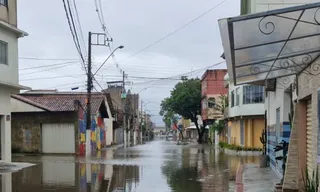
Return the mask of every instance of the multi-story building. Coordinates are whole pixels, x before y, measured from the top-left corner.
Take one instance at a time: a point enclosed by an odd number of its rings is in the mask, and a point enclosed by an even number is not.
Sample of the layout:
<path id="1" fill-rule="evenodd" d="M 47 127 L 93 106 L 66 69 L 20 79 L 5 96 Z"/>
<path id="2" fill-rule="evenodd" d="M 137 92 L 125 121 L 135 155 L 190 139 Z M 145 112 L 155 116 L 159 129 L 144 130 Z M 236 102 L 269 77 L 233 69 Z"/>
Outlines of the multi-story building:
<path id="1" fill-rule="evenodd" d="M 319 163 L 320 152 L 319 115 L 319 65 L 319 51 L 313 52 L 319 49 L 319 37 L 318 12 L 320 8 L 320 3 L 315 0 L 298 0 L 294 1 L 282 0 L 251 1 L 247 0 L 241 0 L 241 13 L 249 15 L 219 20 L 220 29 L 227 63 L 230 80 L 238 85 L 245 84 L 257 84 L 264 85 L 267 93 L 265 100 L 267 139 L 267 154 L 270 160 L 270 165 L 284 180 L 283 187 L 284 191 L 298 191 L 299 186 L 303 186 L 303 179 L 306 166 L 310 172 L 316 170 Z M 282 151 L 275 152 L 274 147 L 285 140 L 289 143 L 288 157 L 286 163 L 285 176 L 282 167 L 282 161 L 276 160 L 276 156 L 282 156 Z"/>
<path id="2" fill-rule="evenodd" d="M 235 86 L 233 82 L 229 81 L 228 73 L 225 77 L 226 85 L 229 89 L 229 104 L 227 112 L 224 118 L 228 120 L 228 127 L 226 131 L 222 137 L 227 138 L 223 141 L 226 141 L 230 144 L 241 146 L 250 147 L 262 147 L 260 140 L 261 133 L 264 127 L 264 87 L 259 85 L 245 85 Z"/>
<path id="3" fill-rule="evenodd" d="M 19 85 L 18 60 L 18 38 L 23 37 L 27 35 L 27 33 L 17 28 L 17 0 L 1 0 L 0 3 L 0 116 L 1 138 L 1 160 L 9 162 L 11 161 L 11 108 L 10 104 L 11 94 L 17 93 L 21 90 L 29 88 Z"/>
<path id="4" fill-rule="evenodd" d="M 222 95 L 227 95 L 228 91 L 228 89 L 224 87 L 224 76 L 226 75 L 227 71 L 226 69 L 216 69 L 214 70 L 206 70 L 206 72 L 202 75 L 201 82 L 202 101 L 201 106 L 202 110 L 201 112 L 202 120 L 208 124 L 212 124 L 215 120 L 220 119 L 224 116 L 221 111 L 216 106 L 221 104 L 220 97 Z"/>

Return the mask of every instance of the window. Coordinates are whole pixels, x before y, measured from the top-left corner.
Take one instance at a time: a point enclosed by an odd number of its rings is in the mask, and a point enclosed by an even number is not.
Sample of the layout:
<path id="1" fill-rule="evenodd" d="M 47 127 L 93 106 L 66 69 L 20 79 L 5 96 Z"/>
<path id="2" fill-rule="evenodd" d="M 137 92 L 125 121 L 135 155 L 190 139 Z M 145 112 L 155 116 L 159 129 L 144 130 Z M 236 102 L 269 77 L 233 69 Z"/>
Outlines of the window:
<path id="1" fill-rule="evenodd" d="M 8 1 L 6 0 L 0 0 L 0 4 L 7 7 L 8 3 Z"/>
<path id="2" fill-rule="evenodd" d="M 231 91 L 231 107 L 235 106 L 234 105 L 234 91 Z"/>
<path id="3" fill-rule="evenodd" d="M 214 108 L 216 105 L 216 101 L 214 97 L 212 97 L 208 99 L 208 107 L 210 108 Z"/>
<path id="4" fill-rule="evenodd" d="M 253 85 L 243 86 L 243 104 L 260 103 L 264 102 L 264 90 L 263 86 Z"/>
<path id="5" fill-rule="evenodd" d="M 2 41 L 0 41 L 0 64 L 6 64 L 7 66 L 8 62 L 8 57 L 7 59 L 8 55 L 8 44 L 6 42 Z"/>
<path id="6" fill-rule="evenodd" d="M 238 106 L 240 102 L 239 100 L 240 98 L 239 88 L 237 88 L 236 91 L 236 106 Z"/>
<path id="7" fill-rule="evenodd" d="M 203 99 L 202 104 L 202 109 L 206 109 L 207 107 L 207 103 L 206 99 Z"/>

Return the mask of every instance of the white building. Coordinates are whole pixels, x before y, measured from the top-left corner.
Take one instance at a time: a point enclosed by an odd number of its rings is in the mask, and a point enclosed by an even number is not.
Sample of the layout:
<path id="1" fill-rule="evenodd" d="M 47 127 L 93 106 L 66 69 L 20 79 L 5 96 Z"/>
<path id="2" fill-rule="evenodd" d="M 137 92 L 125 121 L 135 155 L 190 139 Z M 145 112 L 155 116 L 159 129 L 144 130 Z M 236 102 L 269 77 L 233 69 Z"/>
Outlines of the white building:
<path id="1" fill-rule="evenodd" d="M 224 115 L 228 122 L 228 130 L 225 137 L 228 143 L 240 146 L 261 148 L 262 145 L 259 138 L 264 127 L 264 116 L 265 112 L 264 105 L 264 87 L 260 85 L 253 85 L 247 84 L 243 85 L 235 86 L 233 82 L 229 80 L 228 73 L 225 77 L 226 85 L 229 89 L 228 96 L 229 94 L 229 102 L 228 113 Z"/>
<path id="2" fill-rule="evenodd" d="M 238 85 L 245 84 L 256 84 L 265 85 L 267 93 L 265 100 L 265 105 L 267 121 L 267 153 L 270 158 L 270 166 L 282 177 L 282 161 L 276 161 L 274 157 L 282 155 L 282 151 L 276 153 L 273 148 L 283 140 L 290 141 L 283 188 L 287 189 L 296 190 L 301 183 L 301 177 L 306 166 L 311 170 L 315 169 L 317 162 L 317 142 L 319 116 L 316 108 L 319 103 L 316 92 L 319 87 L 317 78 L 319 61 L 319 13 L 320 3 L 314 0 L 241 0 L 241 14 L 251 14 L 248 15 L 219 20 L 225 56 L 231 81 Z M 291 127 L 289 120 L 290 110 L 294 110 L 295 114 L 293 122 L 295 126 Z"/>
<path id="3" fill-rule="evenodd" d="M 18 91 L 28 88 L 20 85 L 19 86 L 18 59 L 18 38 L 23 37 L 27 35 L 27 33 L 17 28 L 17 0 L 0 0 L 0 116 L 1 138 L 1 160 L 11 162 L 11 111 L 10 102 L 11 94 L 20 92 Z"/>

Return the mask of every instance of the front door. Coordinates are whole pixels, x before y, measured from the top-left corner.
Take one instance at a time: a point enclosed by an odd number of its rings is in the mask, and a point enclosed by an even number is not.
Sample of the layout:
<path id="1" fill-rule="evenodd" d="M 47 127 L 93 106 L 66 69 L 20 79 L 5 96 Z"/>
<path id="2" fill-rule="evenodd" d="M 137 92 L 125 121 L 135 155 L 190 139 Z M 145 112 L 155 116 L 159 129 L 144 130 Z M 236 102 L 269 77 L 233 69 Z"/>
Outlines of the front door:
<path id="1" fill-rule="evenodd" d="M 244 146 L 244 124 L 243 120 L 240 120 L 240 145 L 243 146 Z"/>

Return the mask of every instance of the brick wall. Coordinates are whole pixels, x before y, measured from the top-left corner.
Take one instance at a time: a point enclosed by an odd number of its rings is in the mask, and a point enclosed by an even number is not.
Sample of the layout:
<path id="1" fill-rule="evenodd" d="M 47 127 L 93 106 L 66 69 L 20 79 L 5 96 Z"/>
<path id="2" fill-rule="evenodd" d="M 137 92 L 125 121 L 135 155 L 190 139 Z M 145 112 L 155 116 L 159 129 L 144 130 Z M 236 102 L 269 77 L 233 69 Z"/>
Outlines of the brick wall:
<path id="1" fill-rule="evenodd" d="M 27 152 L 40 153 L 42 152 L 41 131 L 41 124 L 46 123 L 75 123 L 75 135 L 78 135 L 78 115 L 74 112 L 35 112 L 33 113 L 12 113 L 12 119 L 11 123 L 12 135 L 11 133 L 12 141 L 12 147 L 13 151 L 20 152 Z M 78 144 L 78 136 L 77 136 L 75 140 Z M 78 151 L 78 145 L 74 145 L 76 146 L 76 151 Z"/>

